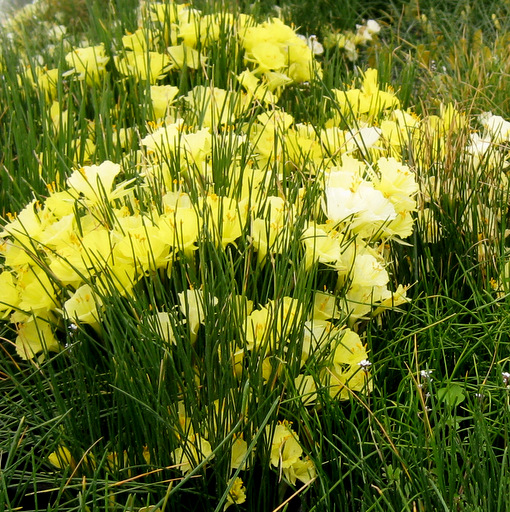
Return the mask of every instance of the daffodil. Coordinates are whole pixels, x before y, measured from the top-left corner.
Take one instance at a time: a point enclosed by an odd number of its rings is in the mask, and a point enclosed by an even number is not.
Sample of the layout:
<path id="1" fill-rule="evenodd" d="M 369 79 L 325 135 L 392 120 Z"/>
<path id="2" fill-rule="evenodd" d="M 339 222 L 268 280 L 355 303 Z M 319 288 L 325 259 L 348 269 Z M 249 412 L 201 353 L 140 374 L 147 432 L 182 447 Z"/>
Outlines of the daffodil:
<path id="1" fill-rule="evenodd" d="M 5 319 L 13 309 L 17 308 L 20 302 L 19 291 L 16 285 L 16 279 L 12 272 L 8 270 L 3 270 L 0 274 L 0 288 L 2 291 L 2 297 L 0 300 L 0 319 Z"/>
<path id="2" fill-rule="evenodd" d="M 246 501 L 246 490 L 240 477 L 236 477 L 233 482 L 229 482 L 228 484 L 230 487 L 228 492 L 227 499 L 224 509 L 225 510 L 232 505 L 240 505 Z"/>
<path id="3" fill-rule="evenodd" d="M 168 55 L 152 51 L 139 52 L 135 51 L 126 51 L 123 55 L 114 57 L 116 67 L 123 76 L 130 76 L 139 81 L 147 82 L 154 84 L 168 73 L 172 66 L 171 60 Z"/>
<path id="4" fill-rule="evenodd" d="M 83 48 L 77 48 L 67 54 L 65 59 L 69 66 L 73 68 L 69 73 L 77 73 L 79 80 L 85 80 L 89 84 L 99 83 L 102 77 L 106 72 L 106 65 L 110 59 L 106 54 L 104 44 L 101 43 L 100 45 Z"/>
<path id="5" fill-rule="evenodd" d="M 179 447 L 172 452 L 172 457 L 179 470 L 185 475 L 206 459 L 211 459 L 214 457 L 210 443 L 199 434 L 192 434 L 182 440 L 184 447 Z"/>
<path id="6" fill-rule="evenodd" d="M 178 87 L 167 85 L 152 85 L 150 88 L 150 96 L 154 112 L 155 119 L 163 119 L 167 113 L 174 100 L 179 92 Z"/>
<path id="7" fill-rule="evenodd" d="M 177 69 L 189 68 L 194 69 L 198 69 L 206 64 L 207 58 L 195 49 L 186 45 L 182 44 L 167 47 L 167 53 L 170 60 L 171 66 Z"/>
<path id="8" fill-rule="evenodd" d="M 155 314 L 151 315 L 151 326 L 155 331 L 167 344 L 171 345 L 176 343 L 173 327 L 177 320 L 168 312 L 161 311 L 157 311 Z"/>
<path id="9" fill-rule="evenodd" d="M 297 435 L 290 427 L 290 423 L 286 421 L 277 423 L 271 438 L 270 464 L 275 467 L 285 469 L 289 468 L 299 460 L 303 452 L 303 450 L 298 440 Z"/>
<path id="10" fill-rule="evenodd" d="M 236 469 L 241 468 L 245 471 L 249 465 L 247 458 L 248 449 L 248 445 L 242 436 L 235 436 L 232 446 L 231 453 L 231 463 L 230 465 L 232 469 Z"/>
<path id="11" fill-rule="evenodd" d="M 82 196 L 92 204 L 112 199 L 119 194 L 113 190 L 113 183 L 116 177 L 121 171 L 120 165 L 109 161 L 105 161 L 98 165 L 85 166 L 75 170 L 67 180 L 67 184 L 71 193 L 77 198 Z"/>
<path id="12" fill-rule="evenodd" d="M 196 337 L 200 324 L 205 322 L 204 303 L 204 296 L 202 291 L 197 289 L 189 289 L 178 294 L 180 309 L 182 313 L 186 318 L 192 336 Z M 217 299 L 213 297 L 213 305 L 217 303 Z"/>
<path id="13" fill-rule="evenodd" d="M 74 292 L 74 294 L 64 303 L 63 308 L 67 317 L 74 321 L 89 324 L 97 328 L 99 326 L 100 316 L 100 311 L 102 307 L 102 302 L 89 284 L 84 284 Z"/>
<path id="14" fill-rule="evenodd" d="M 41 317 L 32 316 L 17 326 L 17 336 L 15 340 L 16 353 L 24 360 L 31 359 L 41 354 L 43 355 L 50 352 L 59 352 L 61 348 L 60 344 L 55 336 L 53 328 L 49 320 Z"/>
<path id="15" fill-rule="evenodd" d="M 51 453 L 48 457 L 49 462 L 54 466 L 59 469 L 64 469 L 69 468 L 74 469 L 76 465 L 75 461 L 71 454 L 70 450 L 66 446 L 60 445 L 57 450 Z"/>

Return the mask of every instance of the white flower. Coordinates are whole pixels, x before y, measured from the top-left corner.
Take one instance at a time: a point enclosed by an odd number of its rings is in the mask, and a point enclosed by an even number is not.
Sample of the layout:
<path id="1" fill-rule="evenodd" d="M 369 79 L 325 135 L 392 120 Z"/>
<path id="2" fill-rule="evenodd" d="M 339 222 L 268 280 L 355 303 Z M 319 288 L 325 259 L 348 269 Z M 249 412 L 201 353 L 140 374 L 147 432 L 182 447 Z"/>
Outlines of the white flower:
<path id="1" fill-rule="evenodd" d="M 358 363 L 358 367 L 359 365 L 363 371 L 368 371 L 368 370 L 372 365 L 372 364 L 369 360 L 365 359 L 364 359 Z"/>
<path id="2" fill-rule="evenodd" d="M 493 115 L 489 111 L 480 115 L 480 121 L 491 137 L 495 142 L 502 142 L 510 140 L 510 122 L 505 120 L 504 117 Z"/>
<path id="3" fill-rule="evenodd" d="M 326 186 L 327 215 L 329 219 L 338 222 L 346 219 L 353 214 L 359 214 L 360 218 L 364 222 L 387 221 L 394 220 L 397 216 L 396 212 L 392 204 L 388 199 L 384 197 L 383 193 L 375 189 L 371 183 L 363 180 L 354 192 L 350 189 L 346 189 L 339 187 Z"/>
<path id="4" fill-rule="evenodd" d="M 367 29 L 369 33 L 374 34 L 380 33 L 381 27 L 377 21 L 373 20 L 368 20 L 366 24 Z"/>
<path id="5" fill-rule="evenodd" d="M 321 55 L 324 51 L 323 45 L 319 42 L 316 35 L 312 35 L 307 38 L 308 37 L 298 34 L 297 34 L 299 38 L 306 42 L 307 45 L 311 50 L 314 55 Z"/>
<path id="6" fill-rule="evenodd" d="M 434 370 L 422 370 L 421 369 L 420 374 L 421 377 L 429 382 L 433 382 L 431 381 L 433 380 L 431 375 Z"/>

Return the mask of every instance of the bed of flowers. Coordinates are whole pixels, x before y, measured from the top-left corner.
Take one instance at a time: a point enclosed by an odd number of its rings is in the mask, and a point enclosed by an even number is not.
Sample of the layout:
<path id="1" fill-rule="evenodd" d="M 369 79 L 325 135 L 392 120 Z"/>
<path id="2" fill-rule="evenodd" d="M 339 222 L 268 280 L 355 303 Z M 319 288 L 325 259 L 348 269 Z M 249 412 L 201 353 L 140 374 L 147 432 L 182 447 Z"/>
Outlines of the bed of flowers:
<path id="1" fill-rule="evenodd" d="M 433 258 L 408 257 L 418 248 L 448 244 L 449 226 L 437 219 L 451 206 L 452 224 L 462 223 L 465 240 L 474 240 L 471 258 L 484 275 L 486 292 L 497 301 L 505 297 L 508 279 L 504 260 L 488 261 L 504 251 L 507 181 L 506 172 L 510 122 L 489 112 L 475 118 L 448 103 L 431 116 L 404 106 L 398 91 L 382 82 L 376 67 L 358 68 L 351 81 L 326 87 L 325 55 L 334 52 L 345 67 L 377 39 L 381 26 L 372 19 L 350 32 L 331 34 L 323 43 L 275 17 L 260 21 L 250 15 L 220 11 L 207 13 L 187 4 L 143 2 L 131 31 L 120 22 L 96 21 L 96 34 L 79 40 L 60 25 L 44 25 L 46 37 L 38 55 L 31 52 L 24 26 L 37 21 L 37 6 L 24 9 L 6 28 L 6 39 L 17 51 L 2 57 L 4 115 L 33 103 L 41 118 L 30 125 L 31 152 L 22 152 L 21 132 L 3 140 L 7 174 L 15 184 L 25 165 L 33 170 L 17 185 L 22 192 L 28 184 L 31 194 L 4 200 L 0 235 L 2 344 L 12 440 L 8 454 L 4 503 L 12 508 L 32 498 L 35 510 L 339 510 L 334 489 L 340 477 L 354 471 L 336 441 L 364 425 L 385 443 L 386 479 L 411 478 L 410 470 L 392 439 L 391 428 L 371 412 L 372 393 L 385 385 L 374 355 L 389 338 L 378 335 L 412 306 L 416 281 L 435 270 Z M 426 419 L 433 374 L 416 360 L 410 372 Z M 443 406 L 454 407 L 467 397 L 457 384 L 448 384 L 436 395 Z"/>

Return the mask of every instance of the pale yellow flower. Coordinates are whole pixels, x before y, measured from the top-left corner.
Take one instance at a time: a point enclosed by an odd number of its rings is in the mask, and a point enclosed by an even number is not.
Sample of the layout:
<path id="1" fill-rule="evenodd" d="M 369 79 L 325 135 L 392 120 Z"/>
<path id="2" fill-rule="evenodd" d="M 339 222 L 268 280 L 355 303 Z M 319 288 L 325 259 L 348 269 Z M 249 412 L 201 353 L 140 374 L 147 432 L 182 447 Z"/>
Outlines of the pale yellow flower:
<path id="1" fill-rule="evenodd" d="M 278 468 L 287 469 L 299 460 L 303 452 L 303 450 L 297 438 L 296 434 L 290 427 L 290 422 L 284 421 L 277 424 L 272 437 L 270 457 L 270 464 Z"/>
<path id="2" fill-rule="evenodd" d="M 54 466 L 60 469 L 65 469 L 69 467 L 73 470 L 76 464 L 68 448 L 64 446 L 58 446 L 57 450 L 51 453 L 48 457 L 49 462 Z"/>
<path id="3" fill-rule="evenodd" d="M 23 360 L 31 359 L 41 353 L 56 352 L 60 351 L 60 345 L 54 334 L 52 327 L 47 319 L 33 316 L 17 326 L 17 336 L 15 342 L 16 352 Z"/>
<path id="4" fill-rule="evenodd" d="M 180 447 L 173 451 L 172 456 L 175 463 L 183 474 L 189 473 L 194 468 L 205 459 L 213 457 L 212 451 L 210 443 L 199 434 L 192 434 L 183 441 L 187 448 Z"/>
<path id="5" fill-rule="evenodd" d="M 68 318 L 79 322 L 97 326 L 100 319 L 100 310 L 102 307 L 102 303 L 100 299 L 89 284 L 85 284 L 78 288 L 75 292 L 64 304 L 63 308 Z"/>
<path id="6" fill-rule="evenodd" d="M 224 509 L 225 510 L 230 506 L 234 504 L 239 505 L 246 501 L 246 489 L 243 484 L 243 482 L 240 477 L 236 477 L 232 485 L 230 480 L 228 485 L 231 486 L 229 490 L 226 503 Z"/>
<path id="7" fill-rule="evenodd" d="M 101 78 L 106 72 L 105 68 L 110 58 L 106 54 L 104 46 L 102 42 L 100 45 L 83 48 L 77 48 L 66 55 L 65 59 L 68 64 L 74 68 L 71 71 L 66 73 L 77 73 L 79 80 L 85 80 L 89 84 L 99 83 Z"/>
<path id="8" fill-rule="evenodd" d="M 67 180 L 67 184 L 71 193 L 78 197 L 82 196 L 93 204 L 106 200 L 107 201 L 119 195 L 113 189 L 113 183 L 116 177 L 121 171 L 120 165 L 109 161 L 105 161 L 98 165 L 84 166 L 74 171 Z"/>

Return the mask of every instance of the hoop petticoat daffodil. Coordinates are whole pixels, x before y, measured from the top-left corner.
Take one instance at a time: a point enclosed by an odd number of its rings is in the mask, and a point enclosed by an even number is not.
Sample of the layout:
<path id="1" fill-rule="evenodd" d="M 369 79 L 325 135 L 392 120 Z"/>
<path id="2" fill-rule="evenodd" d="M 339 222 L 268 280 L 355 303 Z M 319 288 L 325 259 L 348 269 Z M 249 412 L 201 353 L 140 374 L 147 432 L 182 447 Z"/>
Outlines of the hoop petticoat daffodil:
<path id="1" fill-rule="evenodd" d="M 76 48 L 65 56 L 66 63 L 74 68 L 63 74 L 65 76 L 76 74 L 80 80 L 85 80 L 90 85 L 99 83 L 101 78 L 106 72 L 105 68 L 110 58 L 106 55 L 104 45 L 102 42 L 100 45 L 83 48 Z"/>
<path id="2" fill-rule="evenodd" d="M 68 190 L 71 195 L 77 199 L 81 197 L 85 198 L 89 205 L 107 202 L 122 197 L 126 194 L 125 187 L 134 180 L 126 181 L 113 189 L 113 183 L 116 177 L 121 171 L 121 165 L 107 160 L 98 165 L 84 166 L 75 170 L 67 180 Z"/>

